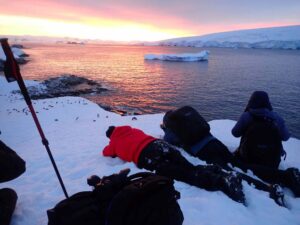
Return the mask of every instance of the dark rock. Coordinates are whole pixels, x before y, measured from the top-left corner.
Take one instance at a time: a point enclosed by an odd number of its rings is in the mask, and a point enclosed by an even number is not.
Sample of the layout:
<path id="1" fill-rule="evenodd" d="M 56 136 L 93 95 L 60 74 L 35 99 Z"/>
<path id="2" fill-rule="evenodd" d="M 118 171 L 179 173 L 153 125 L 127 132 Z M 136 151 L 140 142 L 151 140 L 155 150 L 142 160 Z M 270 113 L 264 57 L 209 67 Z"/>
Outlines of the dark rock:
<path id="1" fill-rule="evenodd" d="M 100 107 L 107 111 L 113 112 L 118 114 L 122 116 L 127 116 L 138 115 L 142 115 L 142 113 L 137 111 L 138 110 L 134 109 L 129 108 L 131 109 L 124 107 L 123 106 L 121 110 L 119 107 L 113 107 L 105 105 L 98 104 Z"/>
<path id="2" fill-rule="evenodd" d="M 19 44 L 14 44 L 10 46 L 12 47 L 10 48 L 18 48 L 23 49 L 25 47 L 23 45 Z"/>
<path id="3" fill-rule="evenodd" d="M 89 79 L 72 75 L 65 74 L 61 76 L 48 79 L 42 82 L 41 81 L 41 85 L 28 87 L 28 91 L 32 99 L 42 99 L 58 97 L 69 96 L 82 96 L 99 94 L 107 90 L 98 83 Z M 14 92 L 20 93 L 18 90 Z"/>
<path id="4" fill-rule="evenodd" d="M 28 60 L 22 57 L 20 57 L 16 59 L 17 63 L 20 64 L 25 64 L 29 61 Z"/>

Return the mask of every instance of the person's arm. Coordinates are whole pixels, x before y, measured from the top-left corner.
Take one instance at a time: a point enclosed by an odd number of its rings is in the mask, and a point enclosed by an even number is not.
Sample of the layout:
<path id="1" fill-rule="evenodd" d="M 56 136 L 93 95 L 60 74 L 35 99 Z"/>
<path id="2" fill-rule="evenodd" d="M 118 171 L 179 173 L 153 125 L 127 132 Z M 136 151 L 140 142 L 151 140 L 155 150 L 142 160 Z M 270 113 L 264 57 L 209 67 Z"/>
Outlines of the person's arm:
<path id="1" fill-rule="evenodd" d="M 180 141 L 177 136 L 176 136 L 174 132 L 172 132 L 169 128 L 165 128 L 164 130 L 165 134 L 163 138 L 163 140 L 169 143 L 170 144 L 177 146 L 181 146 L 182 142 L 181 144 Z"/>
<path id="2" fill-rule="evenodd" d="M 245 133 L 246 129 L 248 126 L 251 120 L 251 116 L 250 113 L 246 112 L 244 112 L 240 117 L 238 121 L 232 129 L 232 135 L 236 137 L 240 137 Z"/>
<path id="3" fill-rule="evenodd" d="M 287 141 L 290 137 L 290 133 L 285 124 L 285 122 L 283 118 L 281 118 L 276 112 L 276 123 L 278 127 L 280 135 L 282 141 Z"/>
<path id="4" fill-rule="evenodd" d="M 107 156 L 114 157 L 116 156 L 114 150 L 114 149 L 111 143 L 105 147 L 102 152 L 103 156 Z"/>

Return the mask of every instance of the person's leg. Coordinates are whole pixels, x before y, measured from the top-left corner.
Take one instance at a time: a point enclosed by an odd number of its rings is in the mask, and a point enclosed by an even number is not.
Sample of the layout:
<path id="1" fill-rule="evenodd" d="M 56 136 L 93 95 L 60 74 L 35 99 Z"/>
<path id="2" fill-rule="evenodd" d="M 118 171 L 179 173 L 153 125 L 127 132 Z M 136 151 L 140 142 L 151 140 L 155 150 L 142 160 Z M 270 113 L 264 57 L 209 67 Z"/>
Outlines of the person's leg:
<path id="1" fill-rule="evenodd" d="M 251 164 L 243 161 L 238 155 L 235 155 L 233 166 L 241 168 L 244 171 L 251 170 L 256 176 L 265 181 L 272 184 L 278 183 L 279 184 L 284 184 L 285 176 L 285 172 L 282 170 L 272 168 L 265 166 L 255 164 Z"/>
<path id="2" fill-rule="evenodd" d="M 244 196 L 242 190 L 241 180 L 232 174 L 223 172 L 221 169 L 216 166 L 194 166 L 181 155 L 179 151 L 172 146 L 162 141 L 158 140 L 148 145 L 142 152 L 139 159 L 138 167 L 148 169 L 152 171 L 155 170 L 158 174 L 172 178 L 189 184 L 195 186 L 211 191 L 221 190 L 231 198 L 236 201 L 240 202 L 244 202 Z"/>
<path id="3" fill-rule="evenodd" d="M 233 155 L 223 143 L 217 139 L 213 139 L 215 140 L 210 141 L 204 148 L 200 150 L 196 156 L 197 157 L 201 160 L 205 161 L 209 164 L 219 165 L 219 166 L 228 171 L 232 170 L 230 166 L 228 166 L 229 162 L 231 165 L 233 161 Z"/>
<path id="4" fill-rule="evenodd" d="M 144 168 L 148 170 L 154 171 L 158 174 L 172 178 L 184 182 L 191 183 L 194 177 L 194 173 L 195 167 L 187 160 L 181 155 L 179 151 L 172 146 L 165 142 L 160 140 L 156 140 L 148 145 L 142 152 L 139 158 L 138 165 L 136 165 L 140 168 Z"/>
<path id="5" fill-rule="evenodd" d="M 233 164 L 238 167 L 243 169 L 245 172 L 248 168 L 250 170 L 257 176 L 261 179 L 269 183 L 274 184 L 279 184 L 290 189 L 291 189 L 295 196 L 296 197 L 300 197 L 300 173 L 299 169 L 295 168 L 289 168 L 285 170 L 276 169 L 265 166 L 253 164 L 246 163 L 241 160 L 237 155 Z"/>
<path id="6" fill-rule="evenodd" d="M 11 218 L 15 208 L 17 200 L 17 195 L 15 191 L 9 188 L 2 188 L 4 189 L 0 189 L 0 224 L 3 225 L 9 225 L 11 220 Z"/>
<path id="7" fill-rule="evenodd" d="M 246 172 L 247 166 L 241 162 L 237 163 L 234 156 L 223 143 L 218 140 L 214 140 L 209 143 L 204 149 L 201 150 L 197 156 L 200 159 L 212 164 L 217 165 L 228 171 L 234 171 L 233 166 L 237 166 Z M 281 189 L 279 185 L 271 185 L 251 177 L 243 173 L 237 172 L 237 173 L 241 179 L 246 181 L 249 185 L 253 185 L 256 189 L 265 191 L 269 193 L 271 198 L 275 200 L 276 203 L 280 205 L 284 205 L 283 200 L 283 192 L 278 190 Z M 268 172 L 264 172 L 258 168 L 257 169 L 260 174 L 266 174 L 263 176 L 268 176 L 269 174 Z M 227 164 L 232 164 L 230 165 Z"/>

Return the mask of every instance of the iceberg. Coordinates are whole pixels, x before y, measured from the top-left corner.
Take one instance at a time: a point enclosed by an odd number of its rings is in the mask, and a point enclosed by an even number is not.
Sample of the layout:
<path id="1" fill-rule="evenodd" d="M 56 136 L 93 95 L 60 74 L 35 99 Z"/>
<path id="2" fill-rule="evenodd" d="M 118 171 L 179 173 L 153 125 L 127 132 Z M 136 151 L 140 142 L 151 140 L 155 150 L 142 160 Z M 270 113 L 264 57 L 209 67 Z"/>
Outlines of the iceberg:
<path id="1" fill-rule="evenodd" d="M 144 57 L 145 60 L 154 60 L 171 61 L 177 61 L 186 62 L 203 61 L 207 61 L 208 59 L 209 53 L 210 52 L 205 50 L 198 53 L 192 53 L 174 54 L 145 54 Z"/>

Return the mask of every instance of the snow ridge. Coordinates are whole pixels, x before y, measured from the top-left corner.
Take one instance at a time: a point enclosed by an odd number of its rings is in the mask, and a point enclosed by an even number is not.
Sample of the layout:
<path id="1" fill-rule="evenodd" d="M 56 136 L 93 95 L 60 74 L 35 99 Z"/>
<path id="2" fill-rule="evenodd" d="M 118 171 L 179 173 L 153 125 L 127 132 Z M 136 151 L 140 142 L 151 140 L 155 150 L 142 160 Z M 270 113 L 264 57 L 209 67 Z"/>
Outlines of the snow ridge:
<path id="1" fill-rule="evenodd" d="M 295 26 L 278 27 L 268 28 L 262 28 L 258 29 L 242 30 L 227 32 L 217 33 L 200 36 L 179 38 L 172 39 L 156 42 L 156 45 L 167 46 L 174 46 L 197 47 L 215 47 L 238 48 L 247 48 L 280 49 L 285 49 L 300 50 L 300 25 Z"/>

